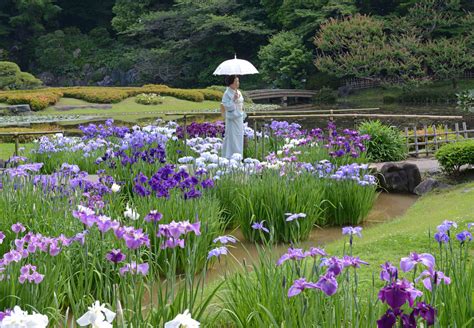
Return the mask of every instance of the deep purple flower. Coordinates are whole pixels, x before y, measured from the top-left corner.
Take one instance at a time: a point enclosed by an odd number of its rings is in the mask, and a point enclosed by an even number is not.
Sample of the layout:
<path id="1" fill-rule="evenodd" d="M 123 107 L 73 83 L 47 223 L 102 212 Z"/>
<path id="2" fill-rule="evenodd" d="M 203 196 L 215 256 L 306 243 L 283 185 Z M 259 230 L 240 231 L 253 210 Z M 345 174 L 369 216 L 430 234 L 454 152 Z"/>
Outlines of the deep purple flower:
<path id="1" fill-rule="evenodd" d="M 378 320 L 377 321 L 377 327 L 380 328 L 391 328 L 395 325 L 397 320 L 397 316 L 392 309 L 388 309 L 385 314 L 383 314 L 381 318 Z"/>
<path id="2" fill-rule="evenodd" d="M 404 279 L 392 283 L 382 288 L 379 292 L 378 296 L 381 301 L 388 304 L 392 309 L 398 309 L 404 304 L 408 301 L 411 307 L 412 307 L 416 298 L 423 295 L 423 293 L 415 288 L 412 283 Z"/>
<path id="3" fill-rule="evenodd" d="M 220 258 L 221 255 L 226 255 L 228 254 L 228 250 L 227 247 L 223 246 L 212 249 L 209 253 L 207 259 L 209 260 L 210 258 L 215 257 Z"/>
<path id="4" fill-rule="evenodd" d="M 115 263 L 119 263 L 125 260 L 126 256 L 125 253 L 124 255 L 120 249 L 112 249 L 111 251 L 106 254 L 106 259 L 111 262 Z"/>
<path id="5" fill-rule="evenodd" d="M 133 261 L 130 263 L 128 263 L 123 266 L 119 271 L 120 275 L 124 276 L 126 273 L 135 274 L 140 274 L 144 276 L 147 275 L 148 271 L 149 271 L 149 267 L 148 263 L 137 264 L 137 263 Z"/>
<path id="6" fill-rule="evenodd" d="M 269 233 L 270 231 L 263 225 L 264 221 L 260 221 L 262 222 L 257 222 L 253 223 L 251 227 L 252 227 L 252 229 L 256 230 L 260 230 L 264 232 Z"/>
<path id="7" fill-rule="evenodd" d="M 414 252 L 412 252 L 409 257 L 405 257 L 401 259 L 400 264 L 400 268 L 405 272 L 411 271 L 417 263 L 421 263 L 427 267 L 432 269 L 434 267 L 435 263 L 435 259 L 432 254 L 426 253 L 418 254 Z"/>
<path id="8" fill-rule="evenodd" d="M 157 222 L 161 220 L 163 216 L 162 213 L 159 212 L 155 210 L 151 210 L 150 213 L 145 216 L 144 220 L 147 222 Z"/>
<path id="9" fill-rule="evenodd" d="M 414 311 L 412 311 L 412 312 L 410 315 L 403 313 L 400 314 L 402 328 L 417 328 L 416 319 L 414 313 Z"/>
<path id="10" fill-rule="evenodd" d="M 19 223 L 16 223 L 11 226 L 11 230 L 17 234 L 19 234 L 21 232 L 25 232 L 26 230 L 26 229 L 22 224 L 18 222 Z"/>
<path id="11" fill-rule="evenodd" d="M 328 267 L 326 271 L 331 272 L 336 276 L 337 276 L 341 273 L 343 268 L 344 268 L 344 265 L 342 260 L 336 257 L 332 257 L 328 259 L 327 258 L 323 258 L 320 265 Z"/>
<path id="12" fill-rule="evenodd" d="M 288 293 L 288 297 L 290 298 L 295 296 L 299 294 L 305 290 L 306 289 L 314 289 L 318 288 L 316 283 L 308 282 L 307 282 L 305 278 L 301 278 L 294 281 L 293 285 L 289 288 Z"/>
<path id="13" fill-rule="evenodd" d="M 456 235 L 456 237 L 461 243 L 462 244 L 467 241 L 468 242 L 472 240 L 472 234 L 468 231 L 464 231 Z"/>
<path id="14" fill-rule="evenodd" d="M 289 217 L 286 218 L 287 223 L 288 222 L 301 218 L 305 218 L 306 216 L 306 214 L 304 213 L 296 213 L 294 214 L 290 213 L 286 213 L 284 214 Z"/>
<path id="15" fill-rule="evenodd" d="M 279 266 L 288 260 L 301 260 L 305 258 L 306 257 L 302 249 L 299 249 L 289 248 L 287 252 L 288 253 L 283 254 L 277 262 L 277 266 Z"/>
<path id="16" fill-rule="evenodd" d="M 214 180 L 212 179 L 206 179 L 201 182 L 201 186 L 206 189 L 211 188 L 215 187 L 214 186 Z"/>
<path id="17" fill-rule="evenodd" d="M 434 236 L 435 240 L 440 244 L 443 243 L 448 243 L 450 238 L 449 237 L 445 232 L 437 232 Z"/>
<path id="18" fill-rule="evenodd" d="M 232 243 L 236 243 L 237 241 L 237 239 L 232 236 L 224 235 L 226 236 L 220 236 L 214 239 L 213 242 L 214 243 L 220 242 L 222 244 Z"/>
<path id="19" fill-rule="evenodd" d="M 333 295 L 337 292 L 338 284 L 334 274 L 330 271 L 329 271 L 324 275 L 322 275 L 316 284 L 317 289 L 318 288 L 322 291 L 328 296 L 332 296 Z"/>
<path id="20" fill-rule="evenodd" d="M 447 285 L 451 283 L 451 279 L 442 272 L 440 271 L 435 271 L 435 270 L 431 268 L 428 270 L 426 270 L 421 273 L 420 276 L 415 279 L 415 283 L 416 282 L 423 278 L 423 284 L 427 289 L 431 291 L 432 289 L 432 285 L 433 281 L 437 285 L 441 284 L 442 281 L 443 283 Z"/>
<path id="21" fill-rule="evenodd" d="M 423 302 L 418 302 L 414 310 L 414 315 L 417 316 L 422 317 L 426 322 L 427 326 L 431 326 L 435 324 L 436 310 L 432 306 L 427 304 Z"/>
<path id="22" fill-rule="evenodd" d="M 361 233 L 362 229 L 362 227 L 353 227 L 349 226 L 347 227 L 343 227 L 342 230 L 342 234 L 345 235 L 357 235 L 358 237 L 362 237 Z"/>
<path id="23" fill-rule="evenodd" d="M 385 264 L 381 265 L 382 271 L 381 269 L 380 275 L 380 279 L 383 281 L 392 282 L 397 280 L 398 278 L 398 269 L 389 262 L 385 262 Z"/>

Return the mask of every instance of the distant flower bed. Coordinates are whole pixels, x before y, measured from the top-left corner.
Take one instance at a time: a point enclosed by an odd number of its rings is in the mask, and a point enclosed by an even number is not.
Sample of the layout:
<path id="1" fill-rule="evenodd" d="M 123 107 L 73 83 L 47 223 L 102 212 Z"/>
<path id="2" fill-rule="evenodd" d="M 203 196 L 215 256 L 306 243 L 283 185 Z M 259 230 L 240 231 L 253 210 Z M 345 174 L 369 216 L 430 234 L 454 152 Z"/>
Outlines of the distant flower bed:
<path id="1" fill-rule="evenodd" d="M 137 95 L 135 98 L 135 102 L 139 104 L 148 105 L 155 105 L 162 104 L 164 99 L 164 97 L 162 97 L 158 94 L 154 93 L 144 93 Z"/>

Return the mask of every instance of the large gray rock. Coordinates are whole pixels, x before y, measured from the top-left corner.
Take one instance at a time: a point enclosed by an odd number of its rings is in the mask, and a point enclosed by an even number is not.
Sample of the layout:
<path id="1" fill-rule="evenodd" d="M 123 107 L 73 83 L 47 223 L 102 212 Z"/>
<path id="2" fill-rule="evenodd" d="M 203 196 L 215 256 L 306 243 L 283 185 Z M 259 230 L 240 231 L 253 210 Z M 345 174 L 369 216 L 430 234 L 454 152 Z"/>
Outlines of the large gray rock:
<path id="1" fill-rule="evenodd" d="M 381 187 L 389 192 L 412 193 L 414 192 L 415 187 L 421 183 L 421 175 L 417 165 L 409 163 L 398 164 L 394 163 L 387 163 L 382 166 L 379 173 L 379 180 Z"/>
<path id="2" fill-rule="evenodd" d="M 423 195 L 436 189 L 445 189 L 451 187 L 451 185 L 447 184 L 431 178 L 428 178 L 419 184 L 414 190 L 414 192 L 418 195 Z"/>

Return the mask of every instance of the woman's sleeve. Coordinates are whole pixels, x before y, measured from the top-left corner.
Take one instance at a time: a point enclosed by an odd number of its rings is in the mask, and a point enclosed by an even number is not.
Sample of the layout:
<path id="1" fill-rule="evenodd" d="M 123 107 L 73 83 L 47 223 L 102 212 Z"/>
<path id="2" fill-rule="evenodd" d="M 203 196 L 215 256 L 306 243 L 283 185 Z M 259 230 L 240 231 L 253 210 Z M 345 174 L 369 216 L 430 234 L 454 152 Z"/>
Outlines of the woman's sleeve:
<path id="1" fill-rule="evenodd" d="M 230 119 L 233 119 L 238 118 L 242 116 L 240 112 L 236 110 L 236 105 L 231 96 L 229 92 L 225 92 L 222 101 L 226 111 L 226 117 Z"/>

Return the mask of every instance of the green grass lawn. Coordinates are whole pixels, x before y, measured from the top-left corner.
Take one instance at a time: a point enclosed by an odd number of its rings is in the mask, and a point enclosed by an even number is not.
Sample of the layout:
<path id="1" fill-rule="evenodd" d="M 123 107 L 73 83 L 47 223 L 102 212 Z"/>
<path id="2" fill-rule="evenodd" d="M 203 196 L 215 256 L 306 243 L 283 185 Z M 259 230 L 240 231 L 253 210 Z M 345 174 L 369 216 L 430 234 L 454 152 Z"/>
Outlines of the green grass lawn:
<path id="1" fill-rule="evenodd" d="M 5 160 L 6 160 L 11 157 L 14 153 L 15 147 L 14 143 L 0 143 L 0 159 Z M 26 151 L 27 153 L 32 147 L 33 149 L 33 144 L 31 143 L 27 143 L 29 144 L 20 144 L 20 148 L 24 146 L 25 150 L 23 153 Z"/>
<path id="2" fill-rule="evenodd" d="M 164 112 L 197 111 L 201 110 L 216 109 L 219 107 L 219 102 L 215 101 L 210 101 L 196 102 L 178 99 L 176 98 L 166 96 L 164 99 L 163 103 L 158 105 L 143 105 L 135 102 L 135 97 L 128 98 L 118 103 L 112 105 L 112 109 L 104 109 L 84 108 L 68 110 L 59 110 L 51 106 L 37 113 L 43 115 L 60 114 L 95 114 L 99 115 L 118 114 L 151 115 L 147 112 L 153 112 L 157 114 L 161 114 Z M 54 106 L 62 105 L 86 105 L 90 103 L 85 101 L 71 98 L 61 98 L 59 102 Z"/>

